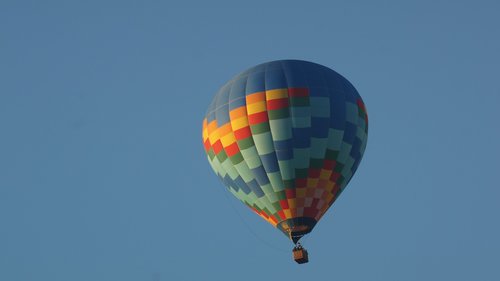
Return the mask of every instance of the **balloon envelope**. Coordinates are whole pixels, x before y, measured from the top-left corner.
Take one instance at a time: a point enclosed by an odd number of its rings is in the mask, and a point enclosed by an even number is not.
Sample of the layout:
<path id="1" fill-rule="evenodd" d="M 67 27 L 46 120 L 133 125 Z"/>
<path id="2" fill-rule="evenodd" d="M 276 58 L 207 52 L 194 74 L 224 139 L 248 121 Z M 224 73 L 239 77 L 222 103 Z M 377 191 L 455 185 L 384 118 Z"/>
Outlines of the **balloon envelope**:
<path id="1" fill-rule="evenodd" d="M 353 85 L 338 73 L 319 64 L 296 60 L 282 60 L 261 64 L 251 68 L 234 77 L 219 90 L 210 105 L 203 121 L 202 137 L 208 160 L 215 173 L 219 176 L 230 192 L 260 216 L 279 229 L 295 242 L 305 234 L 309 233 L 344 189 L 357 169 L 366 146 L 368 125 L 367 113 L 363 101 Z"/>

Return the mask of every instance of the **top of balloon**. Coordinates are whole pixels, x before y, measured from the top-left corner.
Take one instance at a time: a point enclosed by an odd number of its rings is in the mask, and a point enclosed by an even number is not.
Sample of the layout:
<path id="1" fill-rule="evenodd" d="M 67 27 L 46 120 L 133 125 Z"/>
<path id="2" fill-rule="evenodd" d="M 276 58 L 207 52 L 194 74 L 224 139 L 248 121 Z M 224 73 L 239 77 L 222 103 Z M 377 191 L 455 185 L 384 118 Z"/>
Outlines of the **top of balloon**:
<path id="1" fill-rule="evenodd" d="M 352 84 L 341 75 L 327 67 L 311 62 L 296 60 L 278 60 L 257 65 L 237 75 L 221 87 L 209 106 L 203 124 L 203 141 L 208 160 L 215 173 L 219 176 L 230 192 L 264 219 L 279 229 L 296 243 L 303 235 L 309 233 L 344 189 L 357 169 L 366 146 L 368 127 L 367 113 L 362 99 Z"/>

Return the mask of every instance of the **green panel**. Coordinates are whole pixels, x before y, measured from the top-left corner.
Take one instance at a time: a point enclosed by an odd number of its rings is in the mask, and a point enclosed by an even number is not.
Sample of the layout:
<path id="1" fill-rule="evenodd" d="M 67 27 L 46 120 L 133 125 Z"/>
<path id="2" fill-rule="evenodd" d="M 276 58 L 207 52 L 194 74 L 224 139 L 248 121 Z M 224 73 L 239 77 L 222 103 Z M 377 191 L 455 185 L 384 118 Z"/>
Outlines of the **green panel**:
<path id="1" fill-rule="evenodd" d="M 327 149 L 325 156 L 325 159 L 333 160 L 337 160 L 339 152 L 340 151 Z"/>
<path id="2" fill-rule="evenodd" d="M 310 97 L 311 111 L 311 116 L 314 117 L 319 117 L 330 118 L 330 98 L 328 97 Z"/>
<path id="3" fill-rule="evenodd" d="M 307 148 L 294 148 L 293 152 L 294 154 L 294 166 L 296 169 L 307 168 L 309 164 L 309 149 Z"/>
<path id="4" fill-rule="evenodd" d="M 260 158 L 259 159 L 258 155 L 254 155 L 256 156 L 249 157 L 245 157 L 245 161 L 250 169 L 254 169 L 258 167 L 262 166 L 262 164 Z"/>
<path id="5" fill-rule="evenodd" d="M 358 120 L 358 107 L 357 105 L 350 102 L 346 102 L 346 121 L 351 122 L 349 123 L 357 124 Z"/>
<path id="6" fill-rule="evenodd" d="M 252 138 L 250 137 L 245 139 L 237 141 L 237 144 L 240 150 L 244 150 L 250 148 L 250 147 L 254 147 L 254 143 Z"/>
<path id="7" fill-rule="evenodd" d="M 310 117 L 292 117 L 291 120 L 292 120 L 291 123 L 293 128 L 307 128 L 311 126 L 311 121 Z"/>
<path id="8" fill-rule="evenodd" d="M 322 158 L 324 157 L 327 146 L 328 139 L 326 138 L 317 138 L 313 137 L 309 140 L 311 141 L 310 156 L 312 158 Z"/>
<path id="9" fill-rule="evenodd" d="M 262 123 L 250 126 L 251 130 L 253 136 L 263 133 L 271 131 L 270 130 L 269 123 L 267 122 L 263 122 L 265 123 Z"/>
<path id="10" fill-rule="evenodd" d="M 295 188 L 295 180 L 284 180 L 283 183 L 284 181 L 284 185 L 286 189 Z"/>
<path id="11" fill-rule="evenodd" d="M 228 158 L 227 155 L 224 150 L 222 150 L 219 152 L 220 153 L 216 155 L 217 159 L 222 163 L 223 162 Z"/>
<path id="12" fill-rule="evenodd" d="M 276 141 L 287 140 L 292 138 L 291 120 L 288 117 L 284 119 L 270 120 L 269 122 L 273 140 Z"/>
<path id="13" fill-rule="evenodd" d="M 207 153 L 207 154 L 209 158 L 210 159 L 212 160 L 215 156 L 215 154 L 212 148 L 210 148 Z"/>
<path id="14" fill-rule="evenodd" d="M 279 172 L 276 172 L 272 173 L 267 173 L 267 175 L 269 179 L 273 189 L 275 192 L 280 191 L 284 189 L 283 181 L 282 180 L 281 173 Z"/>
<path id="15" fill-rule="evenodd" d="M 248 167 L 247 163 L 246 162 L 242 162 L 236 165 L 235 166 L 244 182 L 248 183 L 249 182 L 255 178 L 252 172 Z"/>
<path id="16" fill-rule="evenodd" d="M 296 169 L 296 178 L 307 178 L 308 176 L 308 168 L 304 168 L 306 169 Z"/>
<path id="17" fill-rule="evenodd" d="M 268 111 L 268 116 L 270 120 L 281 119 L 287 118 L 290 116 L 289 109 L 287 108 L 283 108 L 281 109 Z"/>
<path id="18" fill-rule="evenodd" d="M 344 132 L 339 130 L 333 129 L 329 129 L 329 134 L 327 147 L 332 150 L 340 150 L 344 134 Z"/>
<path id="19" fill-rule="evenodd" d="M 231 157 L 230 158 L 232 163 L 235 165 L 242 162 L 244 160 L 242 155 L 241 152 L 239 152 L 235 154 Z"/>
<path id="20" fill-rule="evenodd" d="M 274 152 L 274 146 L 272 136 L 270 132 L 266 132 L 258 135 L 253 135 L 255 145 L 259 154 L 262 155 L 268 154 L 272 152 Z"/>
<path id="21" fill-rule="evenodd" d="M 309 98 L 310 97 L 290 97 L 289 102 L 290 100 L 290 106 L 295 107 L 308 106 L 310 105 Z"/>
<path id="22" fill-rule="evenodd" d="M 346 162 L 352 147 L 352 145 L 348 143 L 344 142 L 343 141 L 339 155 L 337 159 L 338 162 L 345 164 Z"/>
<path id="23" fill-rule="evenodd" d="M 280 200 L 285 200 L 286 198 L 286 193 L 283 191 L 279 191 L 281 192 L 277 192 L 276 194 L 279 200 L 282 201 Z"/>
<path id="24" fill-rule="evenodd" d="M 295 169 L 293 164 L 293 160 L 281 160 L 283 161 L 278 161 L 278 164 L 281 172 L 281 176 L 283 180 L 290 180 L 294 179 L 295 175 Z"/>
<path id="25" fill-rule="evenodd" d="M 313 168 L 317 169 L 322 168 L 324 163 L 324 159 L 311 158 L 310 161 L 310 167 Z"/>

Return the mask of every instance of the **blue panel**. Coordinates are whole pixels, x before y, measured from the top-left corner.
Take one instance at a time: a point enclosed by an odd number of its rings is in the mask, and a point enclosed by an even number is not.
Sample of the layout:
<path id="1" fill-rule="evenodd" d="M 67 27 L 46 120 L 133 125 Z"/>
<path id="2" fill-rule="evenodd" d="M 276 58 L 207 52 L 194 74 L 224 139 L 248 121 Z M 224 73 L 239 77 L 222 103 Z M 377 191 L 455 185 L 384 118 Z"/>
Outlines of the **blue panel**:
<path id="1" fill-rule="evenodd" d="M 247 76 L 254 73 L 261 72 L 265 72 L 266 64 L 268 63 L 262 63 L 264 64 L 260 64 L 249 69 L 240 74 L 240 76 Z"/>
<path id="2" fill-rule="evenodd" d="M 295 148 L 310 148 L 310 144 L 311 128 L 292 128 L 293 142 Z"/>
<path id="3" fill-rule="evenodd" d="M 311 120 L 311 137 L 323 138 L 327 138 L 329 133 L 330 118 L 324 118 L 312 117 Z"/>
<path id="4" fill-rule="evenodd" d="M 249 194 L 251 191 L 247 184 L 246 184 L 240 176 L 238 176 L 234 181 L 237 186 L 246 194 Z"/>
<path id="5" fill-rule="evenodd" d="M 301 64 L 296 61 L 290 61 L 286 60 L 288 61 L 282 61 L 283 72 L 286 78 L 288 87 L 291 88 L 304 88 L 308 86 L 308 84 L 305 76 L 302 69 L 300 67 Z"/>
<path id="6" fill-rule="evenodd" d="M 276 154 L 274 152 L 264 155 L 260 155 L 261 161 L 263 165 L 266 172 L 269 173 L 277 172 L 279 171 L 279 167 L 277 161 Z"/>
<path id="7" fill-rule="evenodd" d="M 276 154 L 277 160 L 281 160 L 280 161 L 284 160 L 288 160 L 293 159 L 293 150 L 285 149 L 287 150 L 276 150 Z"/>
<path id="8" fill-rule="evenodd" d="M 248 186 L 257 197 L 260 198 L 264 196 L 265 195 L 261 188 L 260 187 L 256 180 L 252 180 L 247 184 Z"/>
<path id="9" fill-rule="evenodd" d="M 265 77 L 265 84 L 266 90 L 278 89 L 282 88 L 286 88 L 288 87 L 286 79 L 284 74 L 281 69 L 280 65 L 278 65 L 278 68 L 274 67 L 274 69 L 267 68 L 266 70 Z"/>
<path id="10" fill-rule="evenodd" d="M 344 126 L 345 121 L 346 123 L 345 116 L 346 112 L 345 105 L 345 100 L 343 92 L 332 92 L 331 94 L 330 105 L 330 110 L 331 116 L 330 121 L 330 127 L 336 129 L 343 130 Z"/>
<path id="11" fill-rule="evenodd" d="M 231 86 L 230 93 L 230 100 L 236 99 L 240 97 L 245 97 L 245 92 L 247 80 L 246 76 L 242 78 L 238 78 L 234 80 Z"/>
<path id="12" fill-rule="evenodd" d="M 361 146 L 361 140 L 357 137 L 355 137 L 352 143 L 352 147 L 350 153 L 351 157 L 356 160 L 361 158 L 360 148 Z"/>
<path id="13" fill-rule="evenodd" d="M 307 64 L 307 66 L 305 69 L 305 73 L 306 77 L 309 87 L 319 87 L 326 88 L 326 83 L 324 78 L 323 71 L 316 66 L 318 65 L 311 64 Z"/>
<path id="14" fill-rule="evenodd" d="M 312 97 L 330 97 L 330 94 L 327 88 L 323 88 L 315 87 L 314 86 L 309 88 L 309 95 Z"/>
<path id="15" fill-rule="evenodd" d="M 228 84 L 222 88 L 219 92 L 216 99 L 216 103 L 215 110 L 217 122 L 218 126 L 224 125 L 230 121 L 229 110 L 229 105 L 228 105 L 230 90 L 230 84 Z"/>
<path id="16" fill-rule="evenodd" d="M 240 190 L 239 189 L 237 185 L 235 184 L 234 183 L 231 178 L 227 175 L 224 177 L 219 176 L 226 187 L 230 187 L 236 191 Z"/>
<path id="17" fill-rule="evenodd" d="M 357 128 L 357 126 L 349 122 L 345 122 L 344 127 L 344 131 L 343 140 L 348 143 L 352 145 L 356 136 Z"/>
<path id="18" fill-rule="evenodd" d="M 329 89 L 334 89 L 338 91 L 344 90 L 343 81 L 344 78 L 340 75 L 334 71 L 329 71 L 325 73 L 325 74 L 327 85 Z"/>
<path id="19" fill-rule="evenodd" d="M 216 120 L 216 115 L 214 111 L 210 111 L 212 112 L 208 113 L 206 117 L 208 122 L 209 123 L 215 120 Z"/>
<path id="20" fill-rule="evenodd" d="M 230 91 L 229 100 L 230 101 L 229 106 L 229 111 L 230 111 L 239 107 L 244 106 L 246 105 L 245 92 L 247 79 L 245 78 L 239 78 L 234 81 Z"/>
<path id="21" fill-rule="evenodd" d="M 261 186 L 269 183 L 269 179 L 268 178 L 265 170 L 263 166 L 252 169 L 251 170 L 253 173 L 259 185 Z"/>
<path id="22" fill-rule="evenodd" d="M 206 117 L 209 123 L 214 120 L 215 120 L 215 112 L 217 96 L 215 96 L 213 100 L 211 102 L 208 108 L 206 113 Z"/>
<path id="23" fill-rule="evenodd" d="M 275 150 L 293 150 L 293 143 L 292 139 L 287 139 L 289 140 L 275 141 L 274 142 L 273 141 Z"/>
<path id="24" fill-rule="evenodd" d="M 231 110 L 238 108 L 242 106 L 246 106 L 246 99 L 244 98 L 237 98 L 239 99 L 232 100 L 230 101 L 229 106 L 229 111 L 233 111 Z"/>
<path id="25" fill-rule="evenodd" d="M 252 93 L 261 92 L 265 91 L 265 73 L 263 72 L 258 72 L 256 73 L 250 74 L 247 79 L 246 91 L 245 91 L 247 95 Z"/>

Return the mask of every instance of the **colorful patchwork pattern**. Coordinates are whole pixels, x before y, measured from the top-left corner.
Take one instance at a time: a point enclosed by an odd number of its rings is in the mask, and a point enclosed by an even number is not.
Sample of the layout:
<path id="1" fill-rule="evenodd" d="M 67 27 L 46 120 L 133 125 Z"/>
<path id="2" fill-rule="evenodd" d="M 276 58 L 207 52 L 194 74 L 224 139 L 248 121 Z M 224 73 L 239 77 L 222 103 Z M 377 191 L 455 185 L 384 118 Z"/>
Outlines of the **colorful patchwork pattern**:
<path id="1" fill-rule="evenodd" d="M 274 226 L 291 219 L 304 218 L 317 222 L 343 191 L 358 167 L 367 143 L 368 120 L 364 103 L 354 87 L 343 77 L 329 68 L 305 61 L 285 60 L 270 62 L 256 66 L 236 76 L 221 88 L 210 105 L 203 123 L 203 144 L 211 167 L 231 192 L 255 212 Z M 291 231 L 280 226 L 281 230 L 289 235 Z"/>

